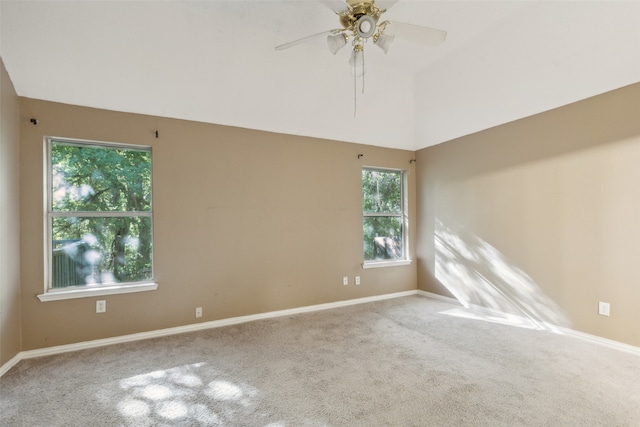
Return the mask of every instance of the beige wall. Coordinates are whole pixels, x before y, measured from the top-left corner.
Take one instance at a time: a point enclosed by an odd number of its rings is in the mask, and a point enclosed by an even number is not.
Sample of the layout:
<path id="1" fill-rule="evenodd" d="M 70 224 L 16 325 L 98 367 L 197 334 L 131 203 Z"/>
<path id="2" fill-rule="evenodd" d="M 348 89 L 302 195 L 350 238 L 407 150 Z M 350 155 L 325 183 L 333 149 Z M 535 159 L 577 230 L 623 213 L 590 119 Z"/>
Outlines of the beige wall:
<path id="1" fill-rule="evenodd" d="M 418 285 L 421 289 L 527 315 L 533 319 L 559 323 L 577 330 L 638 346 L 640 342 L 640 83 L 561 108 L 422 150 L 417 153 L 418 219 Z M 599 300 L 611 303 L 611 317 L 598 316 L 597 309 Z"/>
<path id="2" fill-rule="evenodd" d="M 194 307 L 204 307 L 203 321 L 414 289 L 418 288 L 468 300 L 635 345 L 640 345 L 640 266 L 640 201 L 638 191 L 640 180 L 640 84 L 417 152 L 417 163 L 410 165 L 411 152 L 65 105 L 21 98 L 21 118 L 17 119 L 17 96 L 2 68 L 2 185 L 11 187 L 2 193 L 2 232 L 14 237 L 2 239 L 2 258 L 2 346 L 2 364 L 21 351 L 195 323 Z M 148 145 L 154 147 L 155 267 L 158 291 L 42 303 L 35 296 L 43 291 L 42 140 L 44 135 Z M 412 247 L 418 231 L 417 265 L 362 271 L 360 173 L 362 165 L 408 169 Z M 18 134 L 20 139 L 20 219 L 14 206 L 11 222 L 3 206 L 16 198 L 17 178 Z M 611 302 L 611 317 L 597 316 L 597 301 Z M 362 286 L 341 286 L 343 276 L 362 276 Z M 107 313 L 95 314 L 95 300 L 107 299 Z M 21 240 L 7 223 L 21 222 Z M 21 271 L 15 271 L 17 247 L 21 249 Z M 28 122 L 31 116 L 39 119 L 37 127 Z"/>
<path id="3" fill-rule="evenodd" d="M 361 171 L 362 165 L 409 169 L 410 216 L 415 219 L 415 174 L 411 171 L 414 152 L 388 149 L 154 117 L 106 111 L 26 99 L 22 99 L 21 161 L 23 350 L 52 346 L 195 323 L 194 307 L 203 306 L 203 321 L 416 289 L 416 265 L 362 270 Z M 153 150 L 155 228 L 154 232 L 155 274 L 159 287 L 158 291 L 42 303 L 35 296 L 43 292 L 43 158 L 43 135 L 149 145 Z M 95 300 L 107 299 L 107 313 L 95 314 Z M 354 275 L 362 276 L 361 286 L 353 286 Z M 39 119 L 37 127 L 28 123 L 29 116 Z M 350 286 L 341 285 L 344 275 L 350 276 Z"/>
<path id="4" fill-rule="evenodd" d="M 2 60 L 0 58 L 0 368 L 21 351 L 20 334 L 21 329 L 20 320 L 20 263 L 19 254 L 20 247 L 19 176 L 19 101 L 12 83 L 8 75 Z"/>

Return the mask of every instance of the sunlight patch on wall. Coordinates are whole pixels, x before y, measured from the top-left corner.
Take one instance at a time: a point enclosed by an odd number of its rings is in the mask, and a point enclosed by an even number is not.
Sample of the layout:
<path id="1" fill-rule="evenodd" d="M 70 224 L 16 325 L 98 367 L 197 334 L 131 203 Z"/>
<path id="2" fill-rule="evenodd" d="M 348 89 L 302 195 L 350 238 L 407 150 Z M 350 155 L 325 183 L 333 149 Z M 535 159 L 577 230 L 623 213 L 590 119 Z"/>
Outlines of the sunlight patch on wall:
<path id="1" fill-rule="evenodd" d="M 554 329 L 553 325 L 561 327 L 570 327 L 570 322 L 557 304 L 542 292 L 540 287 L 523 271 L 511 263 L 502 253 L 482 239 L 462 229 L 452 229 L 437 218 L 434 236 L 435 256 L 435 275 L 437 280 L 444 285 L 467 310 L 450 313 L 459 316 L 486 320 L 536 329 Z"/>

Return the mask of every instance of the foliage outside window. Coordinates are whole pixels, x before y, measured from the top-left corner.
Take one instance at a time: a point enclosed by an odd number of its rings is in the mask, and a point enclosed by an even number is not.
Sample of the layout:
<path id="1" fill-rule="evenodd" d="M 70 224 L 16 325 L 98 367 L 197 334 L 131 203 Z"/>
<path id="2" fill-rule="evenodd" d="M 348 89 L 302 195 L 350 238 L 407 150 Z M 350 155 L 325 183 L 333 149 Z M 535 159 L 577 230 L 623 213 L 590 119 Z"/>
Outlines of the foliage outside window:
<path id="1" fill-rule="evenodd" d="M 405 250 L 404 203 L 403 185 L 404 179 L 402 170 L 392 170 L 363 168 L 362 173 L 363 225 L 364 245 L 364 262 L 378 262 L 388 260 L 406 260 Z"/>
<path id="2" fill-rule="evenodd" d="M 47 240 L 49 244 L 47 290 L 74 287 L 82 287 L 149 282 L 153 280 L 152 255 L 152 232 L 153 226 L 152 197 L 151 148 L 145 147 L 65 140 L 50 138 L 47 142 L 48 209 L 47 222 Z"/>

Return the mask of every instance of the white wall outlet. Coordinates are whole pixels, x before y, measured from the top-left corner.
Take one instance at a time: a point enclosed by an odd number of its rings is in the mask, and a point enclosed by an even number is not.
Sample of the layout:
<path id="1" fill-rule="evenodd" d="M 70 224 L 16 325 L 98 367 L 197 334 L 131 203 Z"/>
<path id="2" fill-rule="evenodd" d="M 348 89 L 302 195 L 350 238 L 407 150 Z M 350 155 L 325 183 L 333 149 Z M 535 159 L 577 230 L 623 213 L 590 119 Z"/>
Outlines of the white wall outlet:
<path id="1" fill-rule="evenodd" d="M 600 301 L 598 305 L 598 314 L 601 315 L 606 316 L 610 316 L 610 305 L 609 303 Z"/>
<path id="2" fill-rule="evenodd" d="M 349 282 L 348 277 L 349 276 L 344 276 L 343 279 L 343 284 L 344 286 L 348 285 Z"/>
<path id="3" fill-rule="evenodd" d="M 360 283 L 360 276 L 355 276 L 355 285 L 360 285 L 361 281 Z"/>
<path id="4" fill-rule="evenodd" d="M 96 313 L 105 313 L 106 311 L 106 300 L 100 300 L 96 301 Z"/>
<path id="5" fill-rule="evenodd" d="M 196 307 L 195 312 L 195 317 L 198 318 L 202 317 L 202 307 Z"/>

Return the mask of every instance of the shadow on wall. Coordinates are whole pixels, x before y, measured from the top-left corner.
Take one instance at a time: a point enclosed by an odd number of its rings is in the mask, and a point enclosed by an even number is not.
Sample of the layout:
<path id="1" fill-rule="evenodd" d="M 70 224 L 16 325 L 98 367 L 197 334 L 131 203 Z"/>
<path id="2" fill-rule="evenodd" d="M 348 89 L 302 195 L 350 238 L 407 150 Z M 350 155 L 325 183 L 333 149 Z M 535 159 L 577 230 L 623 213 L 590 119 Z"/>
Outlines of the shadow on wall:
<path id="1" fill-rule="evenodd" d="M 435 275 L 437 280 L 448 289 L 466 310 L 451 310 L 447 314 L 537 329 L 554 329 L 554 326 L 569 327 L 570 322 L 556 303 L 545 295 L 540 288 L 526 273 L 510 263 L 505 256 L 482 239 L 463 230 L 455 230 L 447 226 L 437 218 L 434 237 L 435 255 Z"/>

